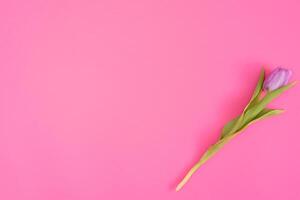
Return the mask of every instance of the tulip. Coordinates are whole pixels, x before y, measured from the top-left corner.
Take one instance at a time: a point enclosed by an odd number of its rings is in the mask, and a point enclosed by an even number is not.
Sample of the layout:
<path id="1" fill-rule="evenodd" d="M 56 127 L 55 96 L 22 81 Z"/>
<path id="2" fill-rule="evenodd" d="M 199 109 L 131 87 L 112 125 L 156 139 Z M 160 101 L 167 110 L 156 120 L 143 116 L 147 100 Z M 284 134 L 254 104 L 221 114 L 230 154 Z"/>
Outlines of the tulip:
<path id="1" fill-rule="evenodd" d="M 268 91 L 272 91 L 277 89 L 287 84 L 288 83 L 290 78 L 291 78 L 292 72 L 291 70 L 287 69 L 286 69 L 279 67 L 272 71 L 270 75 L 268 76 L 264 82 L 264 87 L 263 85 L 264 90 Z"/>
<path id="2" fill-rule="evenodd" d="M 292 74 L 292 71 L 287 69 L 281 68 L 276 68 L 265 80 L 265 72 L 262 68 L 259 79 L 252 96 L 249 102 L 246 106 L 241 114 L 226 124 L 223 128 L 219 140 L 215 142 L 215 144 L 211 145 L 195 164 L 187 173 L 181 181 L 176 187 L 176 191 L 179 191 L 189 180 L 196 171 L 221 149 L 226 144 L 239 134 L 250 125 L 258 121 L 262 120 L 266 118 L 280 114 L 284 110 L 278 109 L 271 109 L 266 107 L 272 100 L 276 98 L 285 91 L 295 85 L 295 82 L 288 84 L 290 78 Z M 263 89 L 267 91 L 265 94 L 262 91 Z"/>

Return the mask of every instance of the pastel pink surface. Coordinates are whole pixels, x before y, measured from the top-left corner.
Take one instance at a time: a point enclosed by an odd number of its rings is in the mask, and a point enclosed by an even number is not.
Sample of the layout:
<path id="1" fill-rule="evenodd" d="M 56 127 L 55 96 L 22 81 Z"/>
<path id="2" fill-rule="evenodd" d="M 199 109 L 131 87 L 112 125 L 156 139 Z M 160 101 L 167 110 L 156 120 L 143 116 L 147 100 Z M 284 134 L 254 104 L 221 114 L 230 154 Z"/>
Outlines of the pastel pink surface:
<path id="1" fill-rule="evenodd" d="M 262 64 L 269 70 L 279 65 L 293 69 L 294 78 L 299 80 L 300 66 L 299 54 L 300 40 L 300 4 L 299 0 L 289 1 L 254 0 L 244 1 L 159 1 L 117 0 L 109 1 L 23 0 L 0 1 L 0 189 L 0 200 L 46 200 L 143 199 L 174 199 L 231 200 L 300 199 L 299 118 L 300 87 L 296 86 L 273 103 L 273 107 L 287 109 L 283 115 L 257 123 L 229 144 L 197 172 L 181 192 L 175 193 L 175 186 L 208 146 L 216 140 L 223 125 L 241 111 L 247 102 L 255 85 Z"/>

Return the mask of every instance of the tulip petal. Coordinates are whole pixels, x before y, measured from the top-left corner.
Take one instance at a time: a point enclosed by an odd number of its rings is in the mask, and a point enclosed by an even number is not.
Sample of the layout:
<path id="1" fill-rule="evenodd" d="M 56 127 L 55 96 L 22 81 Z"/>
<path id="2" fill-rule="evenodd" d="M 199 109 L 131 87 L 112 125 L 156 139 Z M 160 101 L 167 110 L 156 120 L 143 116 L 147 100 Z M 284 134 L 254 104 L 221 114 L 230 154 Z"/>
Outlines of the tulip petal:
<path id="1" fill-rule="evenodd" d="M 288 83 L 292 75 L 292 71 L 290 70 L 286 70 L 285 73 L 286 71 L 286 76 L 284 84 L 285 85 Z"/>

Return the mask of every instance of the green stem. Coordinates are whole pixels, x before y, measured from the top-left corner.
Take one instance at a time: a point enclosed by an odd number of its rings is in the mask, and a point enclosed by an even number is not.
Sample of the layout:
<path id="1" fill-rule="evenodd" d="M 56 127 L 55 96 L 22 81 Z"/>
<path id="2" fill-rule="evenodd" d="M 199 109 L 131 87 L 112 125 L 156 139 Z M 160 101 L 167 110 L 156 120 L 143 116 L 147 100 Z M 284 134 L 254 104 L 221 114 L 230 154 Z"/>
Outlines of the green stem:
<path id="1" fill-rule="evenodd" d="M 199 160 L 188 172 L 179 184 L 178 185 L 177 184 L 176 191 L 179 191 L 189 180 L 194 173 L 199 169 L 202 164 L 203 164 L 201 160 Z"/>
<path id="2" fill-rule="evenodd" d="M 176 188 L 176 191 L 179 191 L 189 180 L 196 171 L 209 159 L 215 154 L 230 140 L 234 137 L 235 137 L 237 133 L 239 133 L 240 132 L 236 132 L 236 134 L 233 134 L 220 140 L 213 145 L 209 147 L 207 151 L 203 154 L 199 161 L 191 168 L 183 179 L 178 185 Z"/>

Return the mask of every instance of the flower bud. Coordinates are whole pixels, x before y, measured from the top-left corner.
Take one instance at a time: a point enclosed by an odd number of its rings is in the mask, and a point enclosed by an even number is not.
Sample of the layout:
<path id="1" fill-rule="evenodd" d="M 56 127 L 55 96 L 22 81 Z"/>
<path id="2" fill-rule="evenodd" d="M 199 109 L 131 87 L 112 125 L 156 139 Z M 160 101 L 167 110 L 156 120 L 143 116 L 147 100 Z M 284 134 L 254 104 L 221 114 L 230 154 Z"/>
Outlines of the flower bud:
<path id="1" fill-rule="evenodd" d="M 288 83 L 290 78 L 291 78 L 292 72 L 291 70 L 287 69 L 286 69 L 279 67 L 272 71 L 271 73 L 266 79 L 263 86 L 264 90 L 271 91 L 275 90 L 287 84 Z"/>

